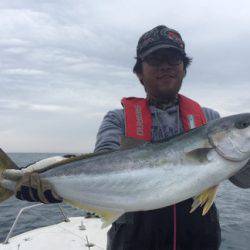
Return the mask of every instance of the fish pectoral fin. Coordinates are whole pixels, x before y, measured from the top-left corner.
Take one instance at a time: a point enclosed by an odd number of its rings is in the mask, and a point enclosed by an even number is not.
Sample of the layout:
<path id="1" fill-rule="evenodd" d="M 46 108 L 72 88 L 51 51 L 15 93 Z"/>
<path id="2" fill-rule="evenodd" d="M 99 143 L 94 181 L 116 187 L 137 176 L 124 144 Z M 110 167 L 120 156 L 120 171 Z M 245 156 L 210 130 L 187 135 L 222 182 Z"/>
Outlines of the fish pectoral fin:
<path id="1" fill-rule="evenodd" d="M 104 228 L 108 226 L 118 219 L 124 212 L 122 211 L 112 211 L 105 208 L 96 207 L 84 204 L 79 203 L 79 202 L 67 200 L 68 199 L 64 199 L 63 201 L 68 204 L 73 205 L 71 206 L 79 208 L 87 212 L 90 212 L 95 214 L 99 216 L 101 219 L 103 223 L 101 228 Z"/>
<path id="2" fill-rule="evenodd" d="M 194 212 L 199 206 L 203 206 L 202 216 L 203 215 L 204 215 L 208 212 L 212 205 L 216 196 L 217 191 L 218 189 L 218 185 L 207 189 L 200 194 L 194 197 L 194 201 L 191 207 L 190 213 Z"/>
<path id="3" fill-rule="evenodd" d="M 196 161 L 198 160 L 200 162 L 204 162 L 208 161 L 207 154 L 208 156 L 208 153 L 213 149 L 211 148 L 198 148 L 196 149 L 186 153 L 187 156 L 191 158 L 196 160 Z"/>

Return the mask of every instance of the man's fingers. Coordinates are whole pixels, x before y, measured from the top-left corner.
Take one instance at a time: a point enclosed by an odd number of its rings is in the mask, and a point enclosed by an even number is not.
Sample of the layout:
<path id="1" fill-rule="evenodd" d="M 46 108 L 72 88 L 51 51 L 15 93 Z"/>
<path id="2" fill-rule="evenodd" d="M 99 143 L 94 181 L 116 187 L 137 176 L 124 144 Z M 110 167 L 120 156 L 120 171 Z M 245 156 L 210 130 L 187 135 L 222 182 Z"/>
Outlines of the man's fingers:
<path id="1" fill-rule="evenodd" d="M 20 170 L 11 169 L 7 169 L 3 171 L 2 176 L 5 179 L 13 181 L 17 181 L 21 179 L 23 176 L 23 172 Z"/>
<path id="2" fill-rule="evenodd" d="M 4 179 L 1 178 L 0 181 L 0 186 L 1 186 L 6 189 L 14 192 L 16 186 L 16 182 L 10 180 Z"/>
<path id="3" fill-rule="evenodd" d="M 62 202 L 62 198 L 61 198 L 57 195 L 54 194 L 52 190 L 45 190 L 44 193 L 45 198 L 46 198 L 49 203 L 58 203 Z"/>
<path id="4" fill-rule="evenodd" d="M 44 180 L 42 181 L 37 173 L 28 174 L 23 172 L 19 170 L 8 169 L 3 172 L 2 177 L 5 177 L 0 179 L 0 185 L 6 189 L 14 191 L 17 198 L 21 200 L 25 200 L 31 202 L 54 203 L 60 203 L 63 199 L 55 193 L 52 186 L 49 182 Z"/>
<path id="5" fill-rule="evenodd" d="M 41 180 L 39 174 L 37 173 L 32 173 L 30 174 L 26 173 L 21 175 L 22 178 L 18 181 L 15 190 L 16 197 L 19 199 L 24 200 L 31 202 L 53 203 L 58 203 L 62 202 L 63 199 L 59 196 L 56 193 L 53 189 L 53 186 L 46 180 Z M 10 174 L 8 170 L 7 172 L 7 177 L 16 178 L 16 172 L 11 172 Z"/>

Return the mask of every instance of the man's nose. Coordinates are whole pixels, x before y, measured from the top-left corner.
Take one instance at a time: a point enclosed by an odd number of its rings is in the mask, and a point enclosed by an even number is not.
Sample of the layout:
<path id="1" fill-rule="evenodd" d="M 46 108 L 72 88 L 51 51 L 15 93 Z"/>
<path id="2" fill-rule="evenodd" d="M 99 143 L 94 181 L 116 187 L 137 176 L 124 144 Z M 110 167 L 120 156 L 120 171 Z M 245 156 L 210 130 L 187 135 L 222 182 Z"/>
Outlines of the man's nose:
<path id="1" fill-rule="evenodd" d="M 168 68 L 172 68 L 172 66 L 166 61 L 164 62 L 163 62 L 159 65 L 158 69 L 160 70 L 158 71 L 164 71 L 170 69 Z"/>

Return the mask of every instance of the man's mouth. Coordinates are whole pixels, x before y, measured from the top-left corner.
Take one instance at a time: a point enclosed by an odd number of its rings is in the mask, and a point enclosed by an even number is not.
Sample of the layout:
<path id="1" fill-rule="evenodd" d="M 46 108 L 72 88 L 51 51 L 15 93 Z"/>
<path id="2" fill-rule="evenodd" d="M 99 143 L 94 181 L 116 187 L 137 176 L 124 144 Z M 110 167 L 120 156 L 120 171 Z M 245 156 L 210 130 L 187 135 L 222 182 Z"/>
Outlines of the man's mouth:
<path id="1" fill-rule="evenodd" d="M 176 75 L 173 73 L 165 73 L 167 74 L 162 74 L 157 77 L 158 79 L 169 78 L 176 78 Z"/>

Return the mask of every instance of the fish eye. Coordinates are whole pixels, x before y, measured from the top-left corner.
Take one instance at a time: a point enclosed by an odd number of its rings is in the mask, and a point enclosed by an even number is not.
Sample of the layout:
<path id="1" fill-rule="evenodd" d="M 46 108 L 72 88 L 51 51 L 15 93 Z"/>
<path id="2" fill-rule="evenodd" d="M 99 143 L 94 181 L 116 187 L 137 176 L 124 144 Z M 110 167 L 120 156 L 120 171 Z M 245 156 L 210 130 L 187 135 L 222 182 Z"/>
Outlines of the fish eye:
<path id="1" fill-rule="evenodd" d="M 239 121 L 241 122 L 237 122 L 235 125 L 235 127 L 239 129 L 243 129 L 248 127 L 250 123 L 245 121 Z"/>

